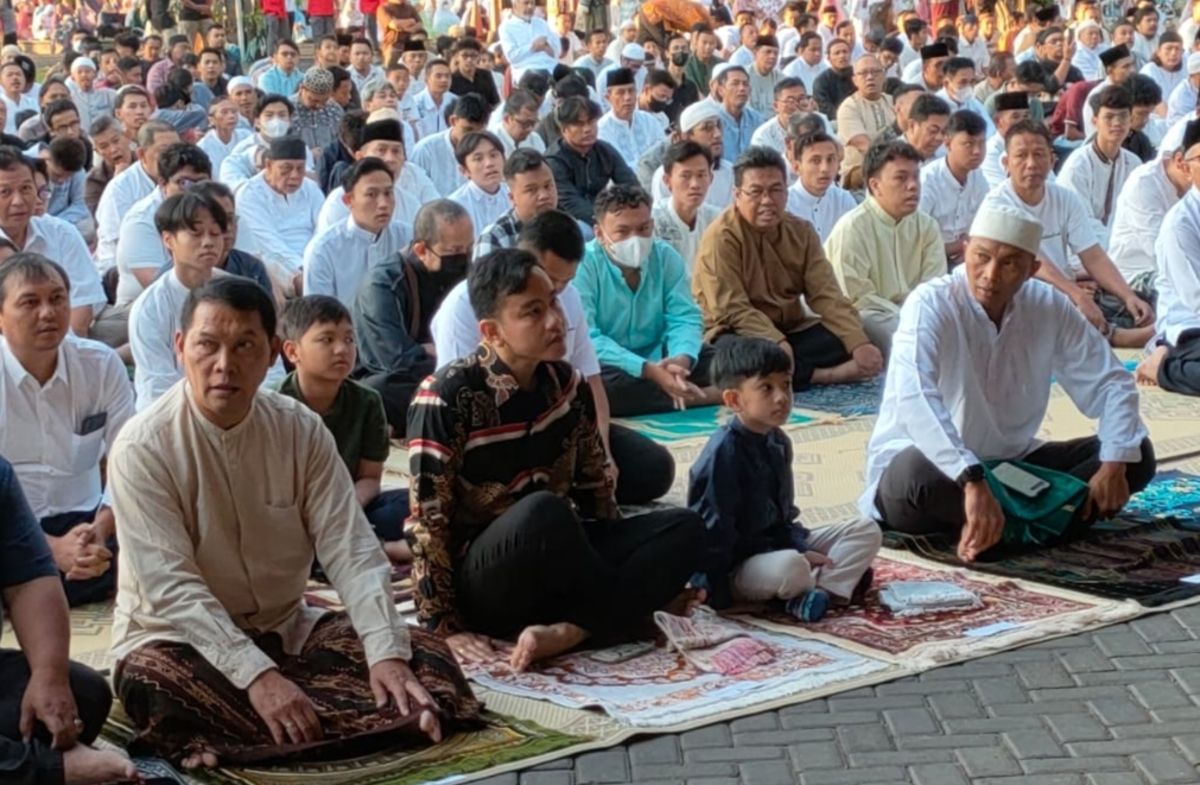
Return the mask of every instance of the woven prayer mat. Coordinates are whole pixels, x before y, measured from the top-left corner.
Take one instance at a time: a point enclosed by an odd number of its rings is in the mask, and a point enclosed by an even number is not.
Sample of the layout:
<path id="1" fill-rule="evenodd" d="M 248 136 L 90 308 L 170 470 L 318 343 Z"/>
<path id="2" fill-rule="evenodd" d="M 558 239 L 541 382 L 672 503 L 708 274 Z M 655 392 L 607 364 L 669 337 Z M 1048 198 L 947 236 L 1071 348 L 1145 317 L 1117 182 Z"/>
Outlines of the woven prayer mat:
<path id="1" fill-rule="evenodd" d="M 1098 523 L 1082 538 L 1054 546 L 1037 549 L 1000 545 L 969 566 L 972 570 L 1017 578 L 1107 598 L 1135 600 L 1143 606 L 1154 607 L 1189 599 L 1200 595 L 1200 584 L 1183 582 L 1185 578 L 1200 574 L 1200 532 L 1191 530 L 1172 519 L 1144 520 L 1123 518 L 1115 521 Z M 955 540 L 943 535 L 918 536 L 887 532 L 884 545 L 894 548 L 904 548 L 923 557 L 955 566 L 965 566 L 955 554 Z"/>
<path id="2" fill-rule="evenodd" d="M 818 385 L 812 387 L 808 390 L 794 395 L 794 405 L 802 410 L 848 417 L 870 416 L 878 414 L 883 392 L 884 376 L 880 375 L 872 380 L 850 384 Z"/>
<path id="3" fill-rule="evenodd" d="M 629 644 L 605 649 L 573 653 L 549 660 L 538 669 L 518 674 L 502 663 L 465 668 L 472 681 L 492 691 L 541 700 L 574 709 L 597 708 L 627 727 L 670 731 L 691 723 L 708 724 L 730 714 L 734 716 L 761 711 L 778 701 L 793 703 L 859 686 L 866 680 L 873 682 L 896 668 L 887 662 L 821 641 L 806 639 L 729 619 L 717 620 L 733 634 L 753 642 L 758 654 L 753 660 L 739 664 L 737 673 L 721 674 L 698 670 L 679 653 L 651 643 Z"/>
<path id="4" fill-rule="evenodd" d="M 111 600 L 106 602 L 88 604 L 71 609 L 69 613 L 70 633 L 71 637 L 69 650 L 71 659 L 86 665 L 106 675 L 111 671 L 112 659 L 109 653 L 111 638 L 112 614 L 114 604 Z M 0 636 L 0 648 L 9 649 L 20 649 L 19 644 L 9 618 L 4 617 L 3 632 Z"/>
<path id="5" fill-rule="evenodd" d="M 514 767 L 522 768 L 561 756 L 566 751 L 584 751 L 595 741 L 589 737 L 571 735 L 524 720 L 489 711 L 484 713 L 488 724 L 483 729 L 458 733 L 436 745 L 420 747 L 402 746 L 355 758 L 315 763 L 289 763 L 271 766 L 223 767 L 204 773 L 189 772 L 179 778 L 186 782 L 219 785 L 396 785 L 412 785 L 451 779 L 458 781 L 493 775 Z M 133 728 L 116 703 L 101 736 L 106 745 L 124 748 L 133 737 Z M 139 766 L 166 767 L 165 774 L 176 773 L 161 760 L 139 762 Z"/>
<path id="6" fill-rule="evenodd" d="M 1139 611 L 1135 603 L 1101 600 L 1085 595 L 933 564 L 898 551 L 879 556 L 873 564 L 875 579 L 873 588 L 868 592 L 865 605 L 831 611 L 822 621 L 804 625 L 783 611 L 758 611 L 759 615 L 738 615 L 740 620 L 772 629 L 790 631 L 806 637 L 813 637 L 884 659 L 912 666 L 930 667 L 956 660 L 969 659 L 1053 635 L 1063 635 L 1136 616 Z M 879 592 L 886 584 L 896 581 L 947 581 L 972 592 L 981 600 L 981 607 L 936 612 L 898 618 L 880 601 Z"/>
<path id="7" fill-rule="evenodd" d="M 1139 387 L 1139 408 L 1160 462 L 1200 454 L 1200 401 L 1193 397 L 1169 393 L 1154 387 Z M 1062 388 L 1055 384 L 1052 389 L 1046 418 L 1038 435 L 1044 440 L 1063 440 L 1096 434 L 1096 422 L 1081 414 Z"/>
<path id="8" fill-rule="evenodd" d="M 620 418 L 615 421 L 638 432 L 654 441 L 664 444 L 671 444 L 687 440 L 700 439 L 705 440 L 727 420 L 730 412 L 723 406 L 705 406 L 676 411 L 625 418 Z M 788 429 L 813 422 L 816 418 L 795 410 L 784 427 Z"/>

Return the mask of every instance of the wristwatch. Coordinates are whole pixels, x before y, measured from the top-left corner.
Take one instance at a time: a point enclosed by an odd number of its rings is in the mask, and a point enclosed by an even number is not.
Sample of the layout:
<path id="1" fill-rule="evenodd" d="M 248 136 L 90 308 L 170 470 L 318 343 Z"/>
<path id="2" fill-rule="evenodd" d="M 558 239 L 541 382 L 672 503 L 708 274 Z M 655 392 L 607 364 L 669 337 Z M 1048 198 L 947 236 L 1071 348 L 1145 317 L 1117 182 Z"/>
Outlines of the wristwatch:
<path id="1" fill-rule="evenodd" d="M 978 464 L 974 464 L 967 467 L 963 471 L 956 479 L 957 485 L 961 488 L 965 488 L 968 483 L 983 481 L 985 477 L 983 465 Z"/>

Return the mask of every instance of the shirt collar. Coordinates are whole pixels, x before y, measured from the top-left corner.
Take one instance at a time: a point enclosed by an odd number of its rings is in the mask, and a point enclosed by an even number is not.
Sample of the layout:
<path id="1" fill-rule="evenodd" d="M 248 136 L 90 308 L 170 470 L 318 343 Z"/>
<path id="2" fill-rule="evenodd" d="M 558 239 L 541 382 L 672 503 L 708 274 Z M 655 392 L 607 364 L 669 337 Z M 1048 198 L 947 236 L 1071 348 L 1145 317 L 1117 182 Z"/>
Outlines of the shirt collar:
<path id="1" fill-rule="evenodd" d="M 486 374 L 485 383 L 492 394 L 497 408 L 503 406 L 520 388 L 517 380 L 510 369 L 486 341 L 481 342 L 475 353 L 479 364 Z M 555 400 L 562 390 L 554 374 L 550 373 L 546 363 L 540 363 L 535 373 L 535 389 L 547 395 L 550 400 Z"/>
<path id="2" fill-rule="evenodd" d="M 60 343 L 57 350 L 57 359 L 54 373 L 45 385 L 40 385 L 15 356 L 8 347 L 6 341 L 0 336 L 0 352 L 6 375 L 13 379 L 17 386 L 24 386 L 27 380 L 41 388 L 51 387 L 56 381 L 66 386 L 69 382 L 69 376 L 65 351 L 65 345 L 70 338 L 68 334 Z"/>
<path id="3" fill-rule="evenodd" d="M 346 224 L 346 229 L 350 238 L 361 239 L 365 240 L 371 244 L 376 243 L 386 229 L 378 233 L 374 233 L 358 225 L 352 213 L 347 215 Z"/>
<path id="4" fill-rule="evenodd" d="M 772 433 L 759 433 L 748 428 L 737 415 L 732 415 L 728 421 L 728 426 L 731 431 L 738 436 L 744 438 L 757 441 L 766 441 Z"/>

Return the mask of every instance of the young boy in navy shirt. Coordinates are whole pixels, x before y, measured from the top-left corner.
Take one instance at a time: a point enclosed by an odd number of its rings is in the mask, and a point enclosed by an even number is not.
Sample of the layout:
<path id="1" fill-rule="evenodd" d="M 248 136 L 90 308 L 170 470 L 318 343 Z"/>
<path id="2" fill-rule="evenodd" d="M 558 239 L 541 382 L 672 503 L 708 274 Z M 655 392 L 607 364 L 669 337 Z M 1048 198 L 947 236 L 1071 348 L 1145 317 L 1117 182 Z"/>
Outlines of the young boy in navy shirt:
<path id="1" fill-rule="evenodd" d="M 881 545 L 881 532 L 876 523 L 864 519 L 810 531 L 800 525 L 794 501 L 791 439 L 781 430 L 792 411 L 792 363 L 786 351 L 766 338 L 733 338 L 722 341 L 711 367 L 713 379 L 734 416 L 711 437 L 690 473 L 688 505 L 705 519 L 707 532 L 704 572 L 691 582 L 708 590 L 708 603 L 718 610 L 737 604 L 782 601 L 788 612 L 806 623 L 820 619 L 829 608 L 860 600 L 872 580 L 870 566 Z"/>

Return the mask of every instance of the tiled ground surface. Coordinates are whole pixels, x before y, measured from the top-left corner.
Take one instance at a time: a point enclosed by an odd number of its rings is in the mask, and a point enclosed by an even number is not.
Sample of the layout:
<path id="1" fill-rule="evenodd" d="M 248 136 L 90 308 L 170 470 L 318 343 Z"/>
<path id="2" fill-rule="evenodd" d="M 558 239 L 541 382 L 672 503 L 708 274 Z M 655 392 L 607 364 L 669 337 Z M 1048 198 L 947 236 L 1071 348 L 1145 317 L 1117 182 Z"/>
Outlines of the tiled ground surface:
<path id="1" fill-rule="evenodd" d="M 587 783 L 686 783 L 690 785 L 966 785 L 1144 785 L 1158 783 L 1200 783 L 1200 605 L 1077 636 L 1065 638 L 909 678 L 678 735 L 654 737 L 527 771 L 486 780 L 487 785 L 583 785 Z"/>

